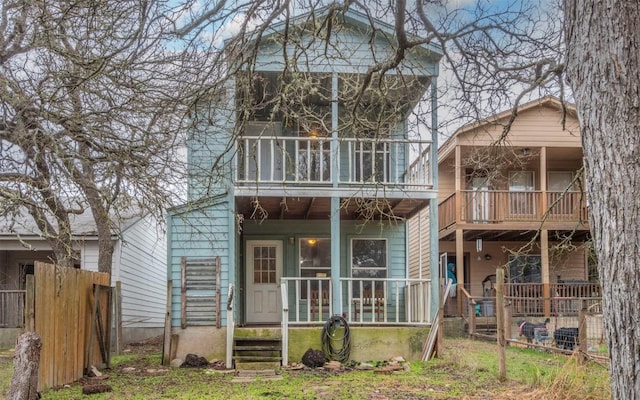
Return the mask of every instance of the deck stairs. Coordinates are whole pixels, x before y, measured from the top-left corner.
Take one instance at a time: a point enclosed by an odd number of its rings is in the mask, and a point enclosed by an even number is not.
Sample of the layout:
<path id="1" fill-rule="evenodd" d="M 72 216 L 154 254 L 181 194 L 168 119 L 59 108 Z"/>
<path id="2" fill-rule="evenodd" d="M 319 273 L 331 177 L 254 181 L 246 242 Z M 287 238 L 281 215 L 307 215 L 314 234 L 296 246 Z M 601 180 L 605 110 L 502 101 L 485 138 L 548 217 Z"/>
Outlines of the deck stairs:
<path id="1" fill-rule="evenodd" d="M 271 334 L 265 335 L 263 331 L 259 335 L 251 330 L 236 330 L 233 341 L 233 359 L 236 370 L 270 370 L 279 369 L 282 361 L 282 339 L 278 331 L 278 335 Z"/>

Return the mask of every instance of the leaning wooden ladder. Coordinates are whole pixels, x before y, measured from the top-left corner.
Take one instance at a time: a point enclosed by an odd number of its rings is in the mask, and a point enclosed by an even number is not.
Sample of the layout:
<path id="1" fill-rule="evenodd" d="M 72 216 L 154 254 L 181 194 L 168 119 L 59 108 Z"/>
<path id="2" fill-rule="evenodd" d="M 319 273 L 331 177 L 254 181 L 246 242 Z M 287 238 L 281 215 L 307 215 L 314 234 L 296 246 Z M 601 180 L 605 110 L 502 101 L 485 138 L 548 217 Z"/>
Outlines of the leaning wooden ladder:
<path id="1" fill-rule="evenodd" d="M 437 337 L 440 324 L 440 318 L 441 314 L 439 310 L 432 322 L 431 328 L 424 347 L 423 346 L 422 358 L 420 358 L 424 361 L 430 360 L 433 356 Z M 445 286 L 444 290 L 444 294 L 440 308 L 444 307 L 453 283 L 452 279 L 448 279 Z"/>

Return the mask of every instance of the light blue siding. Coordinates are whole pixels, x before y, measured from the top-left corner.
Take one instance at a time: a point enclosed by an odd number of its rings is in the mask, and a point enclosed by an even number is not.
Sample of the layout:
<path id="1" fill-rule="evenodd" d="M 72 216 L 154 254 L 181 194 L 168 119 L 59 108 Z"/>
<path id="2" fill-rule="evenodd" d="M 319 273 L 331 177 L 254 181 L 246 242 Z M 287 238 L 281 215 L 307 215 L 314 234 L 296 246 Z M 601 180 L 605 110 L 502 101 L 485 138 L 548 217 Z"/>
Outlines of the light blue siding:
<path id="1" fill-rule="evenodd" d="M 332 31 L 331 42 L 327 47 L 324 41 L 317 39 L 313 40 L 309 35 L 298 39 L 296 46 L 293 40 L 287 41 L 286 52 L 290 63 L 292 59 L 296 59 L 299 71 L 320 72 L 366 73 L 376 61 L 391 59 L 395 56 L 394 50 L 397 46 L 392 43 L 383 35 L 376 35 L 374 41 L 370 41 L 370 33 L 363 30 L 349 27 Z M 438 74 L 438 63 L 434 61 L 435 55 L 422 48 L 414 48 L 407 56 L 397 69 L 387 72 L 391 74 L 433 76 Z M 281 71 L 285 68 L 283 45 L 277 33 L 263 42 L 259 51 L 256 64 L 258 70 L 271 71 Z"/>
<path id="2" fill-rule="evenodd" d="M 377 222 L 370 222 L 363 225 L 363 221 L 349 221 L 340 222 L 340 269 L 342 277 L 350 277 L 350 240 L 356 238 L 382 238 L 387 239 L 388 249 L 388 277 L 393 278 L 404 278 L 406 274 L 406 249 L 405 222 L 394 222 L 381 224 Z M 297 242 L 299 238 L 316 237 L 330 237 L 330 220 L 319 221 L 303 220 L 298 221 L 288 220 L 268 220 L 261 223 L 246 221 L 243 226 L 244 239 L 280 239 L 284 241 L 285 264 L 283 272 L 285 276 L 298 276 Z M 294 244 L 289 243 L 290 236 L 295 239 Z"/>
<path id="3" fill-rule="evenodd" d="M 183 209 L 174 211 L 170 216 L 169 249 L 169 278 L 172 282 L 172 327 L 180 326 L 181 316 L 181 257 L 198 258 L 206 258 L 221 257 L 221 301 L 222 305 L 221 316 L 221 324 L 226 325 L 226 314 L 224 306 L 227 300 L 229 283 L 235 280 L 228 271 L 235 271 L 231 263 L 234 259 L 232 245 L 234 241 L 230 237 L 230 233 L 235 225 L 235 220 L 229 220 L 229 202 L 227 196 L 221 196 L 210 203 L 197 209 Z M 214 320 L 211 325 L 216 325 Z"/>

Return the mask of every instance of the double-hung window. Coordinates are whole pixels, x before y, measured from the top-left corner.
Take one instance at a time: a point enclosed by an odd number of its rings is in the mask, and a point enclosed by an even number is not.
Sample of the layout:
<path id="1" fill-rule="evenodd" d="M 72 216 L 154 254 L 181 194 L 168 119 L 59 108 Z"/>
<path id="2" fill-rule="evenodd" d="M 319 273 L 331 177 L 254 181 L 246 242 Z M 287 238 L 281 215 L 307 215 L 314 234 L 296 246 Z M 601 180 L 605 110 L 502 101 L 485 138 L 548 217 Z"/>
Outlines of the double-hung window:
<path id="1" fill-rule="evenodd" d="M 319 290 L 319 281 L 312 278 L 325 278 L 331 276 L 331 243 L 329 238 L 301 238 L 299 241 L 299 265 L 301 278 L 310 278 L 307 280 L 302 280 L 301 294 L 301 298 L 307 299 L 307 281 L 311 287 L 311 290 Z M 328 290 L 330 284 L 326 281 L 323 281 L 323 290 Z"/>
<path id="2" fill-rule="evenodd" d="M 387 244 L 387 239 L 376 239 L 359 238 L 351 240 L 352 278 L 356 278 L 353 284 L 353 297 L 360 297 L 361 289 L 370 293 L 373 291 L 382 291 L 384 287 L 384 282 L 376 279 L 387 278 L 388 263 Z"/>

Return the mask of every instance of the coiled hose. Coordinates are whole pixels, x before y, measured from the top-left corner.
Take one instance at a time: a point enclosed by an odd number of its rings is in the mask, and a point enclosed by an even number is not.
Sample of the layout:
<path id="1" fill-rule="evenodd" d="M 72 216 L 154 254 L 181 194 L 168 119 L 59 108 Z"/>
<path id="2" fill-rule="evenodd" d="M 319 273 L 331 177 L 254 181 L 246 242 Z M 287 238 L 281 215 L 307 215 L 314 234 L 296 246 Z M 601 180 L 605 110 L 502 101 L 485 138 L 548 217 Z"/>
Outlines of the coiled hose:
<path id="1" fill-rule="evenodd" d="M 350 332 L 348 324 L 345 318 L 336 315 L 329 318 L 324 325 L 322 333 L 322 349 L 326 357 L 330 360 L 335 360 L 344 363 L 349 360 L 351 344 L 350 341 Z M 340 338 L 334 337 L 341 327 L 344 331 L 344 335 Z M 342 342 L 342 346 L 337 349 L 333 344 L 340 341 Z"/>

